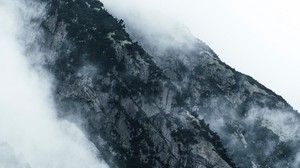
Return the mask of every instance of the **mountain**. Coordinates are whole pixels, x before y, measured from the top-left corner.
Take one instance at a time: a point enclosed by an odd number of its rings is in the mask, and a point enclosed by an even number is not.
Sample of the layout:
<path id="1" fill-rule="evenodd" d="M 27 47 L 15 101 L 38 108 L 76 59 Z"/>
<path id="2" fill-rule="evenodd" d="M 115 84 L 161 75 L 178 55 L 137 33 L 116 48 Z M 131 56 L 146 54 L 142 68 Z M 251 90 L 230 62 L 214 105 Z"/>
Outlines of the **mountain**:
<path id="1" fill-rule="evenodd" d="M 41 20 L 32 21 L 40 23 L 44 35 L 37 41 L 43 51 L 49 54 L 44 58 L 44 67 L 52 73 L 56 81 L 54 91 L 56 104 L 59 111 L 59 117 L 78 122 L 85 130 L 87 135 L 100 152 L 99 158 L 103 158 L 111 167 L 185 167 L 189 168 L 216 167 L 222 168 L 231 167 L 299 167 L 299 115 L 285 100 L 250 77 L 240 73 L 224 63 L 219 58 L 210 48 L 198 39 L 190 37 L 186 47 L 169 46 L 160 52 L 157 45 L 132 28 L 126 30 L 124 21 L 113 17 L 98 0 L 42 0 L 46 4 L 47 12 Z"/>

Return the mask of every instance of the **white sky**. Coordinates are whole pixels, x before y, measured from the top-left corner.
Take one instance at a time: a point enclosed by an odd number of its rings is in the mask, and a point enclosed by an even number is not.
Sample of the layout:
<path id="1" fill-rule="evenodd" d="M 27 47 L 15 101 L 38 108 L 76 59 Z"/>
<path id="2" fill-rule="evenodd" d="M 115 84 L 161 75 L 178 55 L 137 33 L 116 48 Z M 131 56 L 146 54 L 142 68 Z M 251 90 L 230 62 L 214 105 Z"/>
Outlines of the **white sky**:
<path id="1" fill-rule="evenodd" d="M 241 72 L 250 75 L 264 85 L 283 97 L 296 109 L 300 109 L 300 79 L 298 75 L 300 71 L 300 31 L 300 0 L 205 0 L 142 0 L 104 0 L 104 5 L 125 5 L 131 7 L 130 11 L 138 8 L 147 11 L 157 11 L 182 23 L 187 26 L 194 35 L 209 45 L 219 56 L 226 63 Z"/>

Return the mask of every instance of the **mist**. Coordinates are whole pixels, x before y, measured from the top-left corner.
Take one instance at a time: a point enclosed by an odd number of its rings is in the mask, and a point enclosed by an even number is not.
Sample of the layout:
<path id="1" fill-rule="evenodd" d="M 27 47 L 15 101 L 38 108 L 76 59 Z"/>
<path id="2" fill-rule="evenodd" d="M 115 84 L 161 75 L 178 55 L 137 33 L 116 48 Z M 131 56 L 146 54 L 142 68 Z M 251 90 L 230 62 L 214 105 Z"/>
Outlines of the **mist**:
<path id="1" fill-rule="evenodd" d="M 71 168 L 107 168 L 106 162 L 100 161 L 98 152 L 94 145 L 88 140 L 83 131 L 71 122 L 57 118 L 54 102 L 52 96 L 52 87 L 53 79 L 49 73 L 37 65 L 32 66 L 31 58 L 37 59 L 47 53 L 40 53 L 36 45 L 30 44 L 38 34 L 39 25 L 30 23 L 33 20 L 43 17 L 45 6 L 34 1 L 22 1 L 0 0 L 0 49 L 0 75 L 1 79 L 0 86 L 0 167 L 7 168 L 60 168 L 64 167 Z M 30 52 L 26 52 L 30 46 Z"/>
<path id="2" fill-rule="evenodd" d="M 176 43 L 184 47 L 190 46 L 184 43 L 189 40 L 189 36 L 192 35 L 207 43 L 219 56 L 221 60 L 233 67 L 237 70 L 253 77 L 261 83 L 283 97 L 296 109 L 300 109 L 300 104 L 299 100 L 300 94 L 298 87 L 300 85 L 300 81 L 297 77 L 300 71 L 299 66 L 299 57 L 300 51 L 298 46 L 300 34 L 300 24 L 299 19 L 300 13 L 297 7 L 299 7 L 299 2 L 294 0 L 282 1 L 271 1 L 249 0 L 241 2 L 236 0 L 222 1 L 217 0 L 213 1 L 195 0 L 179 1 L 181 0 L 166 0 L 162 1 L 156 0 L 103 0 L 105 7 L 115 16 L 124 20 L 128 27 L 134 31 L 138 30 L 144 34 L 144 38 L 152 40 L 157 46 L 172 45 Z M 164 38 L 157 39 L 161 34 Z"/>

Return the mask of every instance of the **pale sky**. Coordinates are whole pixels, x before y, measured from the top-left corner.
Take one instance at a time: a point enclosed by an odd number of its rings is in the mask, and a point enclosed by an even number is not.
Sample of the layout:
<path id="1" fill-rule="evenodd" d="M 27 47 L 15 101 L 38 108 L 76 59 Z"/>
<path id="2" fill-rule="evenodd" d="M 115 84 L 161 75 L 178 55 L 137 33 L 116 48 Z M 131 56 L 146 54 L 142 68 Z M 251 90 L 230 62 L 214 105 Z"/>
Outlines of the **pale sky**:
<path id="1" fill-rule="evenodd" d="M 127 8 L 129 15 L 131 10 L 140 10 L 141 15 L 153 12 L 159 12 L 166 16 L 174 19 L 188 27 L 192 34 L 208 44 L 219 56 L 222 60 L 232 67 L 241 72 L 250 75 L 264 85 L 283 97 L 296 109 L 300 109 L 300 80 L 299 76 L 300 70 L 300 33 L 300 0 L 208 0 L 129 0 L 103 0 L 104 4 L 110 9 L 114 6 L 120 8 Z"/>

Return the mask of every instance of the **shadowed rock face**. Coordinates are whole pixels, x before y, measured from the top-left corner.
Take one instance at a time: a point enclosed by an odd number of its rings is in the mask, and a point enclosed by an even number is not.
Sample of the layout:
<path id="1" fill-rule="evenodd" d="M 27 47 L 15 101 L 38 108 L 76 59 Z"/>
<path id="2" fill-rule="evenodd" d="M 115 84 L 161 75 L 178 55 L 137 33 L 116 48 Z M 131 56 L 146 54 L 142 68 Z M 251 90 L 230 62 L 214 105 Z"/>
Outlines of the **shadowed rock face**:
<path id="1" fill-rule="evenodd" d="M 111 167 L 221 167 L 235 167 L 228 157 L 219 137 L 209 129 L 208 125 L 198 118 L 184 107 L 178 108 L 173 106 L 183 102 L 175 99 L 177 89 L 170 80 L 147 53 L 136 43 L 132 42 L 124 28 L 123 22 L 112 17 L 103 7 L 102 2 L 89 0 L 72 2 L 74 1 L 51 1 L 48 5 L 48 15 L 42 26 L 45 32 L 44 49 L 52 51 L 47 57 L 47 67 L 54 75 L 57 80 L 56 93 L 57 106 L 61 110 L 60 117 L 72 117 L 76 116 L 83 119 L 83 124 L 91 140 L 99 149 L 103 157 Z"/>
<path id="2" fill-rule="evenodd" d="M 213 167 L 225 168 L 230 167 L 292 167 L 298 152 L 295 148 L 299 142 L 298 131 L 299 115 L 280 97 L 251 78 L 236 71 L 220 61 L 214 52 L 203 43 L 197 40 L 192 40 L 190 45 L 195 46 L 185 50 L 170 47 L 161 53 L 156 52 L 149 41 L 143 39 L 139 41 L 139 35 L 132 37 L 141 43 L 142 48 L 137 42 L 133 42 L 125 30 L 123 21 L 112 17 L 104 8 L 102 3 L 96 0 L 84 0 L 80 1 L 66 0 L 48 0 L 47 16 L 41 24 L 44 31 L 44 38 L 39 41 L 47 53 L 45 65 L 57 80 L 55 88 L 55 97 L 60 117 L 69 118 L 80 118 L 83 125 L 91 141 L 96 145 L 105 161 L 112 167 L 188 167 L 192 168 Z M 298 128 L 293 131 L 286 132 L 280 127 L 276 127 L 282 123 L 288 129 L 294 126 Z"/>

